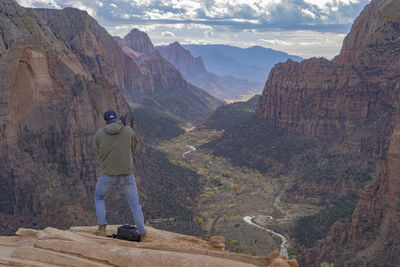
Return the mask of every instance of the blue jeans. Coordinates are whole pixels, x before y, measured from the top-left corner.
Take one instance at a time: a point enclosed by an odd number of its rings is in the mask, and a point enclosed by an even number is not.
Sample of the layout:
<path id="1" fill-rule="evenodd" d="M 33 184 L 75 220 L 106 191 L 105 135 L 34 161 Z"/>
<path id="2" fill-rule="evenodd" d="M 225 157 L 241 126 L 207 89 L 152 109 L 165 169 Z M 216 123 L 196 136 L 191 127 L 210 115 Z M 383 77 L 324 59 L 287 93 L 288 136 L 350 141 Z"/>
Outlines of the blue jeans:
<path id="1" fill-rule="evenodd" d="M 144 219 L 141 207 L 139 203 L 139 198 L 135 178 L 133 173 L 128 175 L 112 176 L 108 176 L 101 173 L 97 182 L 95 190 L 95 202 L 97 219 L 98 225 L 103 225 L 107 224 L 106 220 L 105 199 L 106 194 L 109 189 L 113 186 L 117 184 L 121 185 L 131 209 L 135 222 L 135 223 L 138 228 L 138 233 L 143 234 L 147 232 L 144 226 Z"/>

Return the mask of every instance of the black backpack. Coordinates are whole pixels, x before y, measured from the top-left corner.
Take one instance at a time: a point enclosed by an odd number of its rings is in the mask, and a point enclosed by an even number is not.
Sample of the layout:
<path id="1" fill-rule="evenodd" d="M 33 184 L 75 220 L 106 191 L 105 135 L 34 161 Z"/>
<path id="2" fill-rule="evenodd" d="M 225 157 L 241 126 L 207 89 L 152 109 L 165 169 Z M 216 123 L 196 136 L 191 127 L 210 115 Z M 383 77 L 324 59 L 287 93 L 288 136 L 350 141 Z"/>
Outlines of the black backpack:
<path id="1" fill-rule="evenodd" d="M 134 225 L 125 224 L 117 228 L 117 232 L 116 236 L 114 233 L 112 237 L 115 238 L 131 241 L 140 242 L 140 236 L 137 231 L 137 227 Z"/>

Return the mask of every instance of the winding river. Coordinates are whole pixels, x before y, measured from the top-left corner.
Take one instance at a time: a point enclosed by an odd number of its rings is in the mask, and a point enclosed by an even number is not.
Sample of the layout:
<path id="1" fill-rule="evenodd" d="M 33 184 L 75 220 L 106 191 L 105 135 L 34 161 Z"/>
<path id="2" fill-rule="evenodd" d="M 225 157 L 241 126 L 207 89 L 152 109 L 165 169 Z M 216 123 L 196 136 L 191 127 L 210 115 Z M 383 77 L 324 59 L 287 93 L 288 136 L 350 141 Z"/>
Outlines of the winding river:
<path id="1" fill-rule="evenodd" d="M 192 153 L 190 152 L 196 151 L 196 148 L 192 146 L 187 145 L 186 148 L 187 146 L 190 150 L 187 151 L 182 154 L 183 158 L 185 158 L 187 154 Z"/>
<path id="2" fill-rule="evenodd" d="M 260 215 L 256 216 L 245 216 L 243 219 L 245 222 L 251 225 L 270 233 L 275 235 L 281 238 L 282 242 L 281 243 L 280 254 L 286 256 L 288 259 L 288 253 L 286 245 L 287 241 L 287 240 L 283 235 L 272 230 L 266 228 L 253 222 L 254 217 L 255 218 L 266 218 L 272 220 L 276 220 L 271 216 Z M 183 158 L 184 158 L 190 153 L 196 151 L 196 148 L 192 146 L 188 145 L 186 147 L 190 149 L 182 154 Z M 274 207 L 280 202 L 280 196 L 278 195 L 275 200 Z"/>
<path id="3" fill-rule="evenodd" d="M 257 224 L 253 222 L 253 219 L 258 217 L 272 219 L 270 220 L 274 220 L 275 219 L 271 216 L 257 215 L 259 216 L 245 216 L 243 219 L 245 222 L 251 225 L 270 233 L 275 235 L 281 238 L 282 242 L 281 243 L 280 254 L 286 256 L 288 259 L 288 253 L 286 245 L 287 241 L 287 240 L 283 235 L 266 228 Z"/>

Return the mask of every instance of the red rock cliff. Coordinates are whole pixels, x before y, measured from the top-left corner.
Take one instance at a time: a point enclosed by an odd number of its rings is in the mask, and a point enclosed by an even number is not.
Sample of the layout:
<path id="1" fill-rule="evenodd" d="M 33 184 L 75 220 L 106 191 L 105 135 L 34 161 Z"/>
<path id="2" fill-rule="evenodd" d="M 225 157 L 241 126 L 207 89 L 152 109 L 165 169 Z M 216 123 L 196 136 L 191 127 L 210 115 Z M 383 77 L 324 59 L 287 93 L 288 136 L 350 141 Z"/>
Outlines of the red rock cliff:
<path id="1" fill-rule="evenodd" d="M 127 116 L 127 123 L 133 125 L 133 113 L 124 96 L 124 90 L 135 83 L 147 79 L 132 60 L 124 54 L 117 43 L 92 19 L 84 12 L 75 9 L 55 10 L 38 10 L 47 20 L 42 19 L 35 10 L 22 8 L 13 0 L 0 1 L 0 89 L 0 229 L 3 234 L 10 234 L 20 226 L 39 227 L 54 226 L 61 228 L 79 224 L 95 224 L 95 213 L 93 197 L 97 174 L 97 159 L 91 148 L 92 137 L 97 129 L 103 125 L 103 111 L 114 108 L 118 114 Z M 192 232 L 195 226 L 191 225 L 191 211 L 187 208 L 196 199 L 198 180 L 195 174 L 172 164 L 160 153 L 145 147 L 141 141 L 136 157 L 137 174 L 145 213 L 149 217 L 175 216 L 178 222 L 180 217 L 186 226 L 181 231 Z M 131 214 L 122 195 L 113 191 L 107 205 L 109 218 L 120 223 L 132 221 Z M 167 164 L 169 168 L 163 168 L 163 164 Z"/>
<path id="2" fill-rule="evenodd" d="M 176 66 L 181 72 L 185 76 L 186 73 L 201 72 L 206 72 L 205 66 L 203 61 L 201 57 L 193 57 L 190 52 L 182 47 L 177 41 L 165 47 L 159 47 L 158 49 L 162 55 Z"/>
<path id="3" fill-rule="evenodd" d="M 395 0 L 372 0 L 355 22 L 343 45 L 340 55 L 332 61 L 314 58 L 298 63 L 290 61 L 276 65 L 270 74 L 256 112 L 265 118 L 275 119 L 278 126 L 304 134 L 315 139 L 333 141 L 336 150 L 343 154 L 350 153 L 355 159 L 366 156 L 365 160 L 373 160 L 383 169 L 362 192 L 350 222 L 336 222 L 326 237 L 316 243 L 315 247 L 305 252 L 305 262 L 313 266 L 318 266 L 321 261 L 333 262 L 340 266 L 360 265 L 365 266 L 393 266 L 399 262 L 399 213 L 400 177 L 398 168 L 399 164 L 399 123 L 400 77 L 398 73 L 400 65 L 400 2 Z M 379 127 L 372 131 L 369 124 L 379 122 Z M 378 160 L 382 160 L 384 164 L 380 166 Z M 367 146 L 373 149 L 362 150 Z"/>
<path id="4" fill-rule="evenodd" d="M 56 34 L 57 37 L 65 43 L 65 45 L 79 55 L 90 70 L 94 74 L 94 78 L 99 81 L 108 79 L 114 85 L 116 85 L 125 92 L 142 92 L 150 87 L 149 82 L 145 79 L 137 65 L 128 56 L 123 53 L 118 44 L 96 21 L 85 12 L 72 8 L 66 8 L 62 10 L 48 9 L 37 9 L 35 10 L 46 22 Z"/>
<path id="5" fill-rule="evenodd" d="M 122 96 L 113 86 L 112 80 L 96 78 L 96 73 L 91 71 L 84 60 L 59 41 L 51 30 L 37 13 L 33 10 L 21 8 L 14 0 L 0 1 L 0 21 L 2 55 L 0 62 L 1 75 L 0 80 L 0 170 L 1 185 L 0 192 L 1 217 L 0 222 L 3 233 L 19 224 L 42 225 L 58 225 L 64 227 L 76 222 L 89 223 L 94 221 L 92 198 L 93 187 L 96 179 L 96 159 L 91 150 L 92 137 L 98 127 L 103 124 L 102 114 L 106 108 L 114 108 L 121 114 L 127 114 L 130 123 L 131 110 Z"/>
<path id="6" fill-rule="evenodd" d="M 399 52 L 400 32 L 398 25 L 400 18 L 398 12 L 400 4 L 396 1 L 373 1 L 366 8 L 354 24 L 350 33 L 345 39 L 341 53 L 333 62 L 322 59 L 310 59 L 300 63 L 290 62 L 277 65 L 271 72 L 256 112 L 267 118 L 276 118 L 279 126 L 309 135 L 324 138 L 333 138 L 351 132 L 363 122 L 378 111 L 390 106 L 397 107 L 399 97 L 398 93 L 400 86 L 397 72 L 399 65 L 400 50 Z"/>

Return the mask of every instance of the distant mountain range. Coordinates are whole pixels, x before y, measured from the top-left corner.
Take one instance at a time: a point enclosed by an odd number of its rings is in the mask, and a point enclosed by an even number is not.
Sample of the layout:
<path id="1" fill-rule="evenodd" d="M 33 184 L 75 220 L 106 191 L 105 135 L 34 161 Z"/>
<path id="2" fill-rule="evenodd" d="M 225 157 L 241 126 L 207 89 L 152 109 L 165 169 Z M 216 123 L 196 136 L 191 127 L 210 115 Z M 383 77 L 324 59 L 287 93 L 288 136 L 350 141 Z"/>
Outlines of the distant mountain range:
<path id="1" fill-rule="evenodd" d="M 279 62 L 284 62 L 290 59 L 294 61 L 301 61 L 303 58 L 271 49 L 258 46 L 254 46 L 249 48 L 242 48 L 226 45 L 197 45 L 192 44 L 188 45 L 181 45 L 186 49 L 190 51 L 193 56 L 197 57 L 201 56 L 204 62 L 206 69 L 211 72 L 223 77 L 228 76 L 234 77 L 238 79 L 243 79 L 248 81 L 262 83 L 264 84 L 272 67 Z"/>
<path id="2" fill-rule="evenodd" d="M 292 56 L 285 53 L 261 47 L 242 48 L 225 45 L 180 45 L 177 41 L 167 46 L 162 46 L 156 47 L 160 52 L 162 56 L 172 63 L 182 74 L 187 81 L 205 90 L 212 95 L 218 98 L 229 102 L 233 100 L 246 99 L 253 95 L 261 93 L 270 69 L 277 63 L 286 61 L 289 59 L 301 62 L 302 58 L 296 56 Z"/>
<path id="3" fill-rule="evenodd" d="M 123 38 L 113 38 L 118 42 L 122 49 L 122 51 L 138 64 L 140 70 L 146 83 L 145 90 L 133 90 L 126 92 L 126 96 L 133 102 L 157 109 L 161 111 L 170 113 L 173 116 L 177 116 L 185 120 L 189 121 L 197 119 L 206 113 L 211 111 L 224 102 L 215 98 L 202 89 L 187 82 L 176 67 L 160 55 L 159 51 L 155 49 L 150 39 L 147 34 L 137 29 L 133 29 Z"/>
<path id="4" fill-rule="evenodd" d="M 182 74 L 187 81 L 203 89 L 212 95 L 218 98 L 226 101 L 247 98 L 257 93 L 261 93 L 261 89 L 266 81 L 260 82 L 254 82 L 242 79 L 238 79 L 231 76 L 227 77 L 222 77 L 208 71 L 205 66 L 202 57 L 194 57 L 191 52 L 182 47 L 177 41 L 165 47 L 157 47 L 163 57 L 172 63 Z"/>

